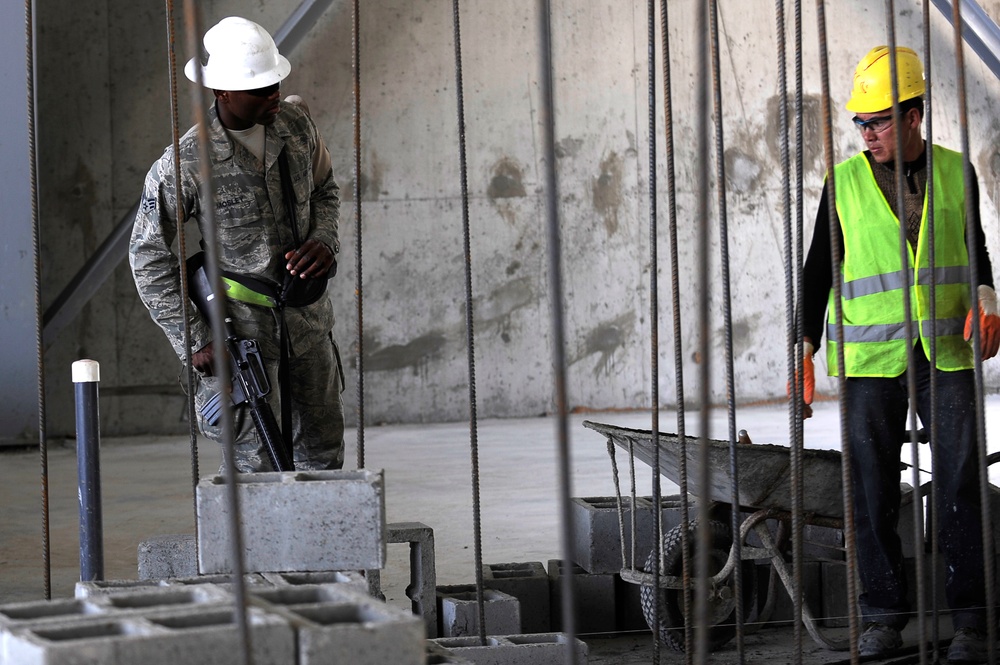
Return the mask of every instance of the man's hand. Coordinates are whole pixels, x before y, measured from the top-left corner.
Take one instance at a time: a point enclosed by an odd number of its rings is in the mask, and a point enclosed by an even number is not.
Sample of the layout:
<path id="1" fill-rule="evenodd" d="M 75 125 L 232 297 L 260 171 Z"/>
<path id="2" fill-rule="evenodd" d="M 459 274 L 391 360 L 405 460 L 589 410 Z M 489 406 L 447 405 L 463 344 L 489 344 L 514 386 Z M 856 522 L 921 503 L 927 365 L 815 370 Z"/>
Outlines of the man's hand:
<path id="1" fill-rule="evenodd" d="M 286 268 L 292 276 L 298 276 L 302 278 L 314 278 L 325 277 L 336 264 L 336 258 L 330 247 L 323 243 L 314 239 L 308 239 L 300 247 L 286 253 L 285 257 L 288 262 Z"/>
<path id="2" fill-rule="evenodd" d="M 979 285 L 978 290 L 979 308 L 980 347 L 982 360 L 986 360 L 995 356 L 1000 348 L 1000 318 L 997 311 L 997 297 L 993 288 L 985 285 Z M 965 341 L 970 341 L 973 335 L 972 324 L 973 310 L 969 310 L 965 324 L 964 335 Z"/>
<path id="3" fill-rule="evenodd" d="M 812 357 L 814 353 L 814 347 L 811 341 L 805 340 L 803 343 L 802 376 L 803 386 L 803 418 L 806 419 L 812 416 L 811 404 L 814 398 L 815 383 L 814 370 L 814 365 Z M 786 385 L 787 396 L 792 397 L 792 385 Z"/>
<path id="4" fill-rule="evenodd" d="M 214 342 L 210 342 L 200 349 L 192 354 L 192 364 L 195 369 L 207 376 L 213 376 L 214 372 Z"/>

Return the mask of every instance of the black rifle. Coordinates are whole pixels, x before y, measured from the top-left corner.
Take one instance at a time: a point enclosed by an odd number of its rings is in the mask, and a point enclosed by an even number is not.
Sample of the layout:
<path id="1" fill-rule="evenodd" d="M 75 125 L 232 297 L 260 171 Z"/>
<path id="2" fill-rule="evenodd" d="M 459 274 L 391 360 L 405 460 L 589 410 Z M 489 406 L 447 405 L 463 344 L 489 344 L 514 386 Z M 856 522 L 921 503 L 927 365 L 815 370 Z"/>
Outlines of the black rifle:
<path id="1" fill-rule="evenodd" d="M 258 434 L 263 441 L 271 465 L 277 471 L 294 471 L 290 450 L 283 439 L 272 409 L 266 399 L 271 387 L 256 340 L 238 338 L 233 329 L 232 320 L 227 317 L 225 321 L 226 339 L 224 344 L 230 360 L 232 379 L 232 384 L 230 393 L 232 406 L 247 405 Z M 204 267 L 204 254 L 199 254 L 188 260 L 189 295 L 204 317 L 209 318 L 209 303 L 214 295 Z M 201 414 L 209 425 L 215 426 L 220 421 L 225 390 L 212 397 L 201 409 Z"/>

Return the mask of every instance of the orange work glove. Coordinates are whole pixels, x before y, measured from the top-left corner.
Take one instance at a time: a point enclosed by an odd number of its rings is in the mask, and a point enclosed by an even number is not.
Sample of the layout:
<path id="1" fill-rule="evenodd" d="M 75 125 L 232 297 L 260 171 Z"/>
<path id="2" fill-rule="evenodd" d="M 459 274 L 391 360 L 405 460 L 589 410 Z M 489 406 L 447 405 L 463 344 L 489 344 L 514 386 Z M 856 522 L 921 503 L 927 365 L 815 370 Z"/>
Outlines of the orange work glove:
<path id="1" fill-rule="evenodd" d="M 981 284 L 978 288 L 979 306 L 979 322 L 982 360 L 986 360 L 995 356 L 1000 348 L 1000 317 L 997 310 L 997 297 L 993 288 Z M 965 341 L 970 341 L 973 335 L 972 324 L 973 311 L 969 310 L 965 324 L 964 333 Z"/>
<path id="2" fill-rule="evenodd" d="M 803 348 L 802 370 L 803 388 L 803 397 L 804 407 L 803 414 L 804 418 L 809 418 L 812 414 L 812 410 L 810 406 L 814 398 L 815 382 L 813 357 L 814 351 L 814 345 L 809 341 L 803 341 Z M 789 397 L 792 393 L 792 386 L 787 384 L 786 390 Z"/>

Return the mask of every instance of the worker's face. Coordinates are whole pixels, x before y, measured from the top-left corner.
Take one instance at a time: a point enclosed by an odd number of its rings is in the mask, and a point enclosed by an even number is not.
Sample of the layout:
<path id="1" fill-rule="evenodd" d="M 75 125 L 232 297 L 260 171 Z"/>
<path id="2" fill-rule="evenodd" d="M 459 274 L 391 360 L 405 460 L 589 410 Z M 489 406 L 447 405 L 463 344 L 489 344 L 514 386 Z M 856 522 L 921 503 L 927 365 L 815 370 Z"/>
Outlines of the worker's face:
<path id="1" fill-rule="evenodd" d="M 280 85 L 276 83 L 271 86 L 254 90 L 240 91 L 216 91 L 220 119 L 223 125 L 229 129 L 238 130 L 248 129 L 256 124 L 269 125 L 273 123 L 277 116 L 279 107 Z"/>
<path id="2" fill-rule="evenodd" d="M 898 122 L 894 121 L 891 108 L 877 113 L 859 113 L 853 119 L 859 130 L 867 148 L 877 163 L 890 163 L 896 161 L 897 131 L 901 135 L 903 143 L 903 161 L 911 161 L 919 156 L 923 146 L 919 131 L 920 115 L 916 109 L 910 109 L 902 114 Z"/>

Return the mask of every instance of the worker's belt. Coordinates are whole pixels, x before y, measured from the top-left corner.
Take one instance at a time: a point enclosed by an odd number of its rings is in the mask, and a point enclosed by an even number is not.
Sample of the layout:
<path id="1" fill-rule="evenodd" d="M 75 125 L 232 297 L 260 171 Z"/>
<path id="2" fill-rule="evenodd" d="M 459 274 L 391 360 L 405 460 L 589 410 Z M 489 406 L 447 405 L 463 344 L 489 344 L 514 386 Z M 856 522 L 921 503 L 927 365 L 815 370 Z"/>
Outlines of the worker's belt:
<path id="1" fill-rule="evenodd" d="M 318 301 L 325 293 L 328 277 L 309 279 L 299 279 L 287 273 L 284 284 L 280 287 L 272 281 L 227 271 L 219 271 L 228 298 L 249 304 L 271 308 L 304 307 Z"/>

